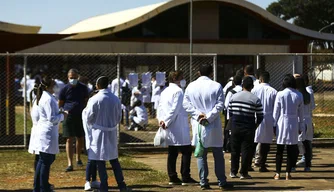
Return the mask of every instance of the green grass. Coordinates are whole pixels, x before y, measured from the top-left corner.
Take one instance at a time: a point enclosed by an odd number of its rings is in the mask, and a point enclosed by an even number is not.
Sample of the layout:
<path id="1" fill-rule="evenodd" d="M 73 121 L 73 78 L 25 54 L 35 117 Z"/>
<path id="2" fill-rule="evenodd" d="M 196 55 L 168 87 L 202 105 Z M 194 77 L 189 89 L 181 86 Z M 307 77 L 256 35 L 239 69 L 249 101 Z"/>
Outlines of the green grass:
<path id="1" fill-rule="evenodd" d="M 34 172 L 33 168 L 34 156 L 22 150 L 2 150 L 0 153 L 0 190 L 32 189 Z M 119 158 L 123 171 L 126 183 L 129 185 L 141 185 L 145 186 L 154 185 L 158 185 L 167 182 L 167 175 L 154 170 L 144 164 L 133 161 L 130 155 L 124 154 Z M 50 183 L 54 184 L 58 188 L 67 188 L 80 189 L 82 190 L 85 183 L 85 167 L 74 167 L 75 171 L 68 173 L 63 172 L 67 166 L 66 153 L 62 152 L 56 156 L 56 159 L 51 168 L 50 179 Z M 108 173 L 109 178 L 108 181 L 109 185 L 114 187 L 117 185 L 109 163 L 107 163 Z M 83 155 L 82 159 L 85 165 L 87 157 Z"/>
<path id="2" fill-rule="evenodd" d="M 313 117 L 313 122 L 315 126 L 314 129 L 314 137 L 317 138 L 334 138 L 334 128 L 333 119 L 334 117 Z"/>

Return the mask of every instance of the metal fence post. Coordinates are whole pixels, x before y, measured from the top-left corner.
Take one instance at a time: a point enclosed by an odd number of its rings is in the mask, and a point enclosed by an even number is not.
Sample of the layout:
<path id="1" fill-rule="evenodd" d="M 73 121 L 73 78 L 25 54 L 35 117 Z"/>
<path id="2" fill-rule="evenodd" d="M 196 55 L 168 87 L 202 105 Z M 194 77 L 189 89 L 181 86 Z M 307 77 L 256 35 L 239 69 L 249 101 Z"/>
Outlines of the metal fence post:
<path id="1" fill-rule="evenodd" d="M 120 81 L 121 73 L 120 75 L 121 69 L 121 56 L 119 55 L 117 55 L 117 71 L 118 87 L 118 98 L 120 98 L 120 90 L 121 88 Z M 118 147 L 120 144 L 120 124 L 118 124 L 117 127 L 117 133 L 118 143 Z"/>
<path id="2" fill-rule="evenodd" d="M 178 69 L 178 56 L 176 54 L 175 59 L 175 71 L 179 70 Z"/>
<path id="3" fill-rule="evenodd" d="M 293 69 L 292 73 L 295 74 L 296 72 L 296 70 L 297 66 L 296 68 L 297 64 L 297 58 L 298 60 L 297 55 L 295 55 L 293 61 Z"/>
<path id="4" fill-rule="evenodd" d="M 260 55 L 257 54 L 256 57 L 256 69 L 259 69 L 260 67 Z"/>
<path id="5" fill-rule="evenodd" d="M 26 79 L 27 71 L 27 56 L 24 56 L 24 68 L 23 66 L 24 74 L 24 90 L 23 90 L 25 94 L 24 95 L 24 132 L 23 136 L 24 140 L 23 139 L 24 147 L 26 150 L 27 148 L 27 118 L 27 107 L 30 107 L 28 106 L 27 105 L 27 77 Z"/>
<path id="6" fill-rule="evenodd" d="M 213 67 L 214 77 L 214 81 L 217 81 L 217 56 L 216 54 L 213 58 Z"/>

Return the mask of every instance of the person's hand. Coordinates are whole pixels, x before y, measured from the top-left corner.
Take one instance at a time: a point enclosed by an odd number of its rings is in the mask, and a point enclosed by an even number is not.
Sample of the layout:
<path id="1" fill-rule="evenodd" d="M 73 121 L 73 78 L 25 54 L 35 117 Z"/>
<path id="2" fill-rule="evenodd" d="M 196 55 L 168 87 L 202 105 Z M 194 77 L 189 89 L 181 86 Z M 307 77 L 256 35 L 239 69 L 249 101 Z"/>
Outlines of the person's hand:
<path id="1" fill-rule="evenodd" d="M 206 118 L 206 115 L 203 113 L 199 115 L 198 119 L 199 123 L 201 120 Z"/>
<path id="2" fill-rule="evenodd" d="M 68 113 L 70 112 L 67 111 L 63 111 L 64 118 L 65 120 L 68 116 Z"/>
<path id="3" fill-rule="evenodd" d="M 166 126 L 164 121 L 160 121 L 159 125 L 164 129 L 166 129 Z"/>
<path id="4" fill-rule="evenodd" d="M 201 118 L 199 122 L 202 126 L 207 126 L 209 123 L 207 119 L 205 118 Z"/>

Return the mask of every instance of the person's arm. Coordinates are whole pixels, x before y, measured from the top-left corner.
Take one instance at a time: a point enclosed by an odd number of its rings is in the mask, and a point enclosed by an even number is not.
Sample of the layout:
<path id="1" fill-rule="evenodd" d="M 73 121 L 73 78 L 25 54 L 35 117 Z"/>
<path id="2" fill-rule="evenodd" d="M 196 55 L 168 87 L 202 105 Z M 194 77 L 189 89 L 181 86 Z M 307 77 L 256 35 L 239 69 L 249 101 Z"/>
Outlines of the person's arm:
<path id="1" fill-rule="evenodd" d="M 188 112 L 191 116 L 192 118 L 199 121 L 200 119 L 204 117 L 204 114 L 197 109 L 196 108 L 191 101 L 189 97 L 189 92 L 188 87 L 185 91 L 183 102 L 183 106 L 187 113 Z"/>
<path id="2" fill-rule="evenodd" d="M 38 104 L 41 106 L 42 106 L 46 115 L 47 120 L 53 124 L 53 125 L 57 125 L 58 123 L 64 119 L 64 115 L 63 113 L 59 113 L 59 109 L 56 105 L 56 104 L 52 102 L 51 98 L 45 102 L 41 103 Z"/>
<path id="3" fill-rule="evenodd" d="M 306 132 L 305 128 L 304 117 L 304 107 L 303 98 L 301 98 L 300 104 L 298 106 L 298 112 L 299 128 L 299 132 L 300 134 Z"/>
<path id="4" fill-rule="evenodd" d="M 209 123 L 211 123 L 218 117 L 219 117 L 221 112 L 224 108 L 224 97 L 222 89 L 222 87 L 220 86 L 217 93 L 217 97 L 215 105 L 212 109 L 211 111 L 206 114 L 206 118 Z"/>
<path id="5" fill-rule="evenodd" d="M 63 108 L 65 103 L 66 97 L 65 93 L 66 93 L 65 87 L 62 89 L 61 90 L 59 94 L 59 98 L 58 105 L 59 108 Z"/>
<path id="6" fill-rule="evenodd" d="M 226 98 L 224 102 L 224 106 L 226 110 L 228 109 L 232 94 L 231 91 L 229 91 L 226 96 Z"/>
<path id="7" fill-rule="evenodd" d="M 180 92 L 178 92 L 173 95 L 172 96 L 172 105 L 171 107 L 163 106 L 165 111 L 164 116 L 159 119 L 160 125 L 164 125 L 165 128 L 168 128 L 172 122 L 174 122 L 176 117 L 182 106 L 183 99 L 182 97 L 182 93 Z"/>
<path id="8" fill-rule="evenodd" d="M 281 109 L 281 96 L 278 94 L 276 97 L 273 110 L 274 126 L 275 127 L 277 127 L 277 123 L 280 117 Z"/>
<path id="9" fill-rule="evenodd" d="M 263 112 L 263 107 L 260 99 L 259 98 L 256 102 L 256 109 L 255 107 L 256 113 L 256 121 L 257 119 L 256 123 L 256 127 L 258 127 L 261 123 L 264 117 Z"/>

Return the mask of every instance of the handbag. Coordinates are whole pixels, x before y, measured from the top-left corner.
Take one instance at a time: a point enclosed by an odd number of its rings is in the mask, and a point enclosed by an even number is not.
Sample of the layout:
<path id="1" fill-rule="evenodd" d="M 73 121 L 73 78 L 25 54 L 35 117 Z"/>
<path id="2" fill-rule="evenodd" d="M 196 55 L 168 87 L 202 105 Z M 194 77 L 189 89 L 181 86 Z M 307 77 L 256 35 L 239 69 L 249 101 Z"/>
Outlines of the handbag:
<path id="1" fill-rule="evenodd" d="M 154 146 L 167 147 L 167 131 L 161 127 L 160 126 L 154 138 Z"/>
<path id="2" fill-rule="evenodd" d="M 194 156 L 198 158 L 198 157 L 202 157 L 204 153 L 204 148 L 203 144 L 201 140 L 201 124 L 198 124 L 198 133 L 199 139 L 196 144 L 194 155 Z"/>

